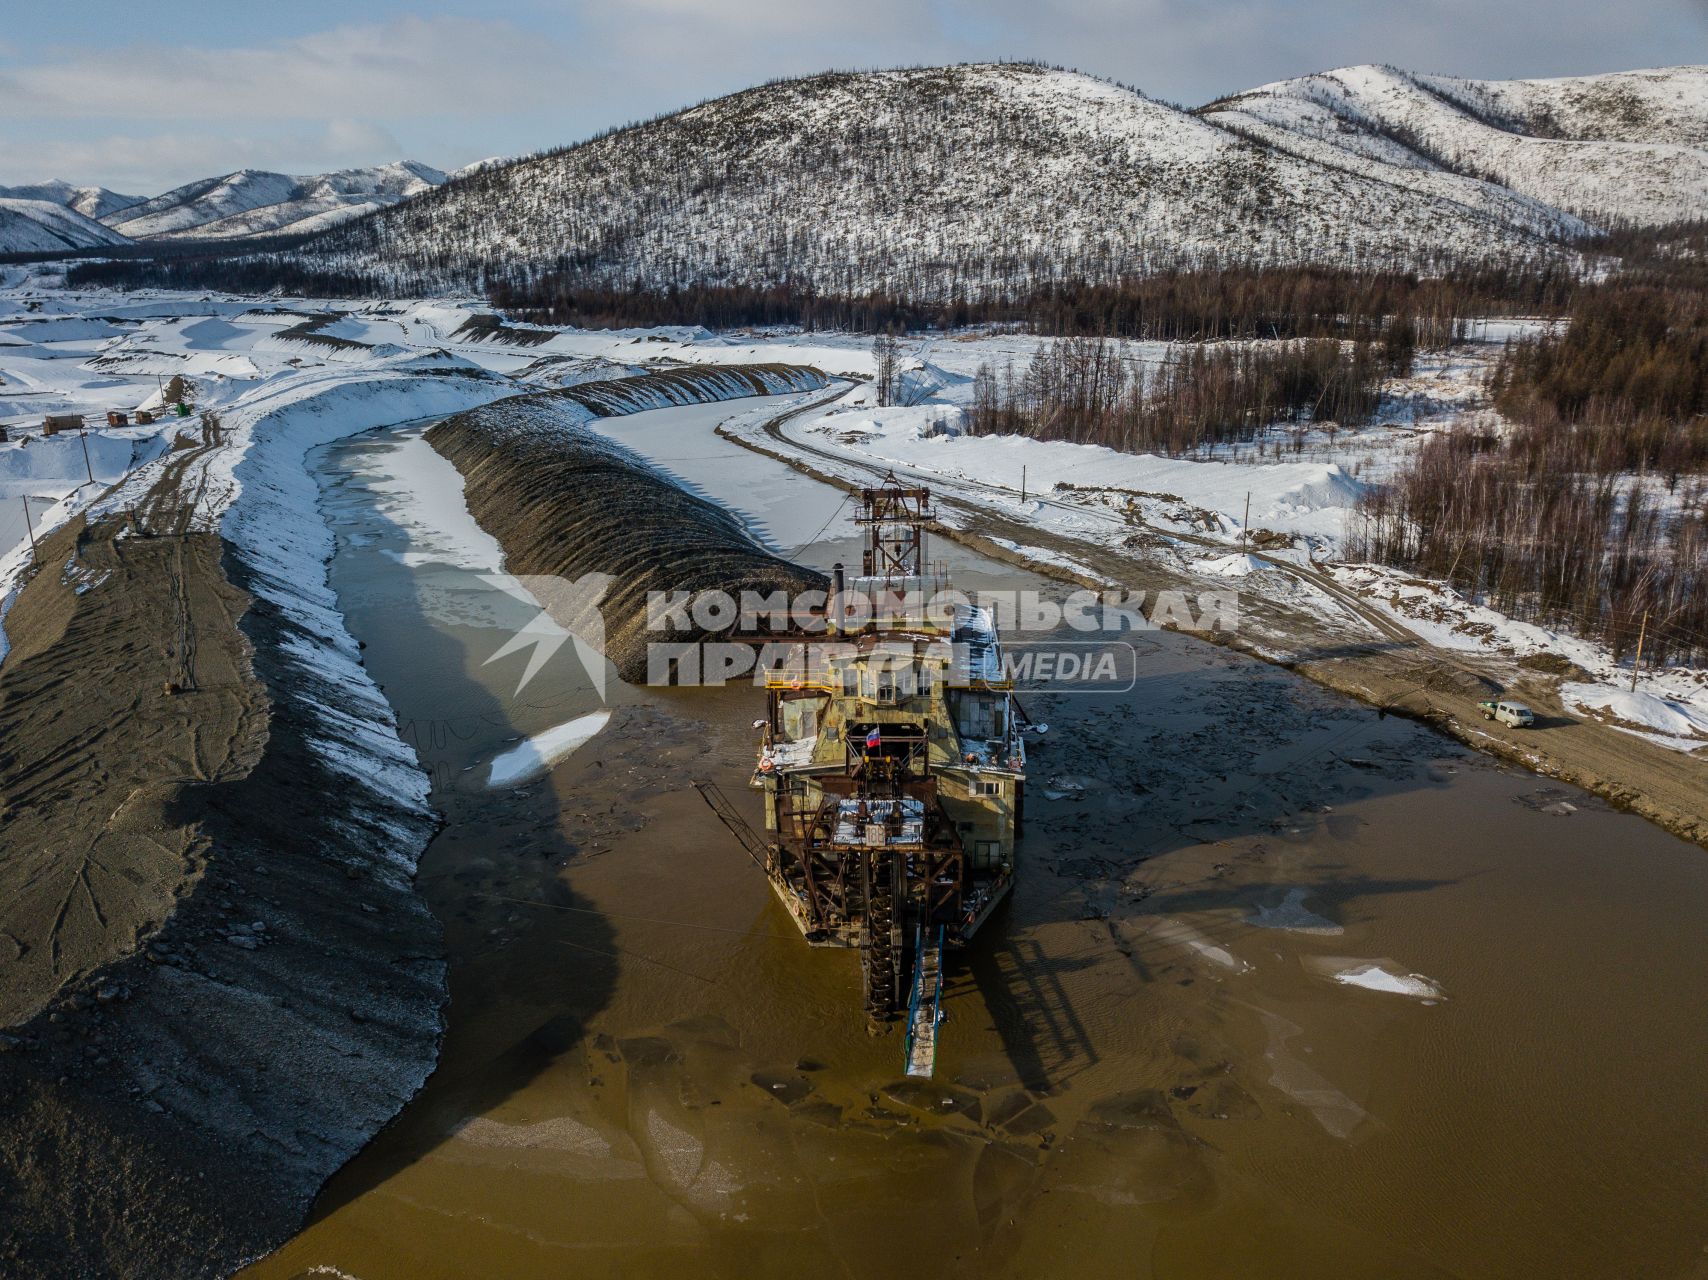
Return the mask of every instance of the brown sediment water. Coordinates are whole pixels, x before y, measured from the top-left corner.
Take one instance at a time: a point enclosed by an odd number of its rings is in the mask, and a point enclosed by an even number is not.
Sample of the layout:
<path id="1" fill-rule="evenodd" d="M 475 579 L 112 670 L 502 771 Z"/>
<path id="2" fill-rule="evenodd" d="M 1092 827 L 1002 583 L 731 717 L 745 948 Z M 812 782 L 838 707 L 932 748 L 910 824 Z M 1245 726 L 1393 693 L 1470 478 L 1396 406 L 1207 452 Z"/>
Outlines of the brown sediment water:
<path id="1" fill-rule="evenodd" d="M 1701 851 L 1575 790 L 1482 757 L 1276 669 L 1173 633 L 1132 633 L 1139 678 L 1124 694 L 1032 694 L 1027 710 L 1052 727 L 1033 752 L 1023 871 L 1013 900 L 951 969 L 935 1080 L 904 1081 L 900 1033 L 867 1034 L 851 955 L 807 949 L 755 870 L 687 784 L 708 777 L 744 806 L 758 696 L 752 689 L 653 690 L 612 683 L 609 728 L 542 779 L 497 793 L 484 788 L 485 766 L 514 739 L 593 711 L 599 700 L 566 648 L 518 695 L 524 655 L 485 663 L 530 611 L 467 568 L 420 551 L 423 534 L 374 496 L 398 441 L 379 435 L 329 450 L 327 508 L 341 536 L 332 576 L 350 624 L 427 767 L 448 823 L 423 860 L 420 889 L 445 925 L 452 995 L 441 1066 L 403 1116 L 327 1186 L 304 1233 L 245 1274 L 257 1277 L 797 1276 L 810 1268 L 840 1275 L 1421 1276 L 1690 1275 L 1704 1257 L 1708 965 L 1703 960 L 1708 864 Z M 739 506 L 742 486 L 814 483 L 762 460 L 706 490 Z M 961 587 L 1047 585 L 970 554 L 954 553 Z M 692 457 L 667 410 L 634 424 Z M 796 552 L 819 568 L 853 551 L 834 540 Z"/>

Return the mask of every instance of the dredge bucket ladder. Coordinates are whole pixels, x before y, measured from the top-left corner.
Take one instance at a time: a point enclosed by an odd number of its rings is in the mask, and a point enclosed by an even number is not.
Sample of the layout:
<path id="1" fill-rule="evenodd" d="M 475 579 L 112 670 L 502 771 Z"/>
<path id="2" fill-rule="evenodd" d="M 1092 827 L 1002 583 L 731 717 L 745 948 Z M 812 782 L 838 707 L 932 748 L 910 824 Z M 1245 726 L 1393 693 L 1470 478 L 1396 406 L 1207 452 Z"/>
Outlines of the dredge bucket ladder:
<path id="1" fill-rule="evenodd" d="M 928 946 L 927 930 L 921 929 L 910 1000 L 906 1041 L 907 1076 L 917 1078 L 930 1078 L 934 1073 L 938 1026 L 941 1017 L 942 969 L 944 929 L 939 925 L 934 941 Z"/>
<path id="2" fill-rule="evenodd" d="M 715 783 L 708 781 L 693 781 L 692 785 L 703 799 L 744 848 L 755 863 L 764 871 L 770 868 L 770 847 L 740 814 Z"/>

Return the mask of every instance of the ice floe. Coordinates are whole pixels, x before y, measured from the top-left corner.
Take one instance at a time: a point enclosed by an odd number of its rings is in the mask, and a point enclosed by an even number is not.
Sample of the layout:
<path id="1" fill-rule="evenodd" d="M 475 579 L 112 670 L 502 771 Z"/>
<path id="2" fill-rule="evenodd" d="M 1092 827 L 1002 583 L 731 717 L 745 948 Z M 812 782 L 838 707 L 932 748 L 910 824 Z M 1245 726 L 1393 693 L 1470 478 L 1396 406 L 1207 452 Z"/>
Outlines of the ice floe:
<path id="1" fill-rule="evenodd" d="M 542 774 L 583 746 L 606 727 L 611 717 L 610 710 L 600 710 L 582 716 L 533 736 L 495 757 L 491 764 L 488 785 L 493 788 L 518 784 Z"/>

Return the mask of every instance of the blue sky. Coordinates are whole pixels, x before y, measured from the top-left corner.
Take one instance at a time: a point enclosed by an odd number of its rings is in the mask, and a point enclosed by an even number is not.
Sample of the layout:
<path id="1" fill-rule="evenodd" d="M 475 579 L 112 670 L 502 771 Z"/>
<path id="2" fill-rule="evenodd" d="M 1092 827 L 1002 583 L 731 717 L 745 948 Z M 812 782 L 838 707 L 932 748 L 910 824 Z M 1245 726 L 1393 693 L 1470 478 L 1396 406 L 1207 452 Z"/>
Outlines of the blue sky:
<path id="1" fill-rule="evenodd" d="M 576 141 L 595 132 L 771 78 L 820 70 L 1026 57 L 1077 67 L 1189 106 L 1270 80 L 1363 61 L 1478 77 L 1543 76 L 1708 61 L 1708 0 L 1160 0 L 842 0 L 516 0 L 496 4 L 282 0 L 265 6 L 165 0 L 72 0 L 52 5 L 9 3 L 0 33 L 0 186 L 59 177 L 141 194 L 245 166 L 305 173 L 406 157 L 444 168 Z"/>

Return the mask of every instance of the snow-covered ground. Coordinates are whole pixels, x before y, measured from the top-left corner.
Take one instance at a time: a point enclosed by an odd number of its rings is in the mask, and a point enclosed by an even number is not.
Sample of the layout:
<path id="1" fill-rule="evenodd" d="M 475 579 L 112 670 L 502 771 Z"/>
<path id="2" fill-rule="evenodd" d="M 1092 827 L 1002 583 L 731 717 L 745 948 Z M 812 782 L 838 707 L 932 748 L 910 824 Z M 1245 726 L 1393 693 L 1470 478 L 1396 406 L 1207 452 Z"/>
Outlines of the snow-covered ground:
<path id="1" fill-rule="evenodd" d="M 519 342 L 466 327 L 487 309 L 477 301 L 347 302 L 68 292 L 55 287 L 51 267 L 11 272 L 0 289 L 0 421 L 13 439 L 0 447 L 0 585 L 11 582 L 27 559 L 19 494 L 28 494 L 37 528 L 50 528 L 127 472 L 135 473 L 108 505 L 132 504 L 158 474 L 160 456 L 195 419 L 89 433 L 91 488 L 78 437 L 41 438 L 43 413 L 84 412 L 95 425 L 111 410 L 158 404 L 160 383 L 175 373 L 188 379 L 196 407 L 217 410 L 233 443 L 196 464 L 207 471 L 198 526 L 220 529 L 288 571 L 290 555 L 321 556 L 318 530 L 302 524 L 297 548 L 270 532 L 269 520 L 296 529 L 297 505 L 313 506 L 300 458 L 311 445 L 378 424 L 440 413 L 488 398 L 687 365 L 782 363 L 813 366 L 849 384 L 840 396 L 786 424 L 783 443 L 814 451 L 813 465 L 855 477 L 889 466 L 964 500 L 1109 553 L 1161 558 L 1209 586 L 1261 592 L 1344 619 L 1317 567 L 1423 639 L 1444 648 L 1510 659 L 1553 653 L 1582 669 L 1573 706 L 1682 750 L 1699 750 L 1708 736 L 1708 673 L 1675 669 L 1643 673 L 1638 689 L 1659 705 L 1613 698 L 1630 676 L 1592 643 L 1510 620 L 1442 588 L 1389 571 L 1338 564 L 1359 497 L 1431 433 L 1482 407 L 1481 380 L 1503 342 L 1544 322 L 1490 320 L 1450 352 L 1422 356 L 1412 376 L 1390 382 L 1374 425 L 1350 431 L 1320 423 L 1192 460 L 1119 453 L 1102 447 L 966 435 L 962 426 L 980 365 L 1025 367 L 1041 340 L 1028 335 L 966 332 L 905 342 L 902 406 L 878 407 L 869 382 L 874 368 L 869 338 L 788 330 L 714 333 L 691 327 L 602 331 L 557 330 Z M 827 513 L 764 512 L 760 534 L 780 543 L 811 535 Z M 730 406 L 726 430 L 774 449 L 762 428 L 774 409 Z M 1168 343 L 1123 343 L 1122 357 L 1149 369 L 1175 357 Z M 714 461 L 646 450 L 692 484 Z M 1085 576 L 1071 552 L 1028 550 Z M 607 420 L 608 435 L 647 429 L 638 418 L 631 428 Z"/>
<path id="2" fill-rule="evenodd" d="M 1587 714 L 1605 719 L 1617 726 L 1674 749 L 1689 750 L 1691 743 L 1708 744 L 1708 715 L 1699 698 L 1692 702 L 1690 689 L 1676 686 L 1669 692 L 1664 672 L 1661 678 L 1651 678 L 1644 688 L 1629 689 L 1602 683 L 1568 683 L 1560 690 L 1567 704 Z"/>
<path id="3" fill-rule="evenodd" d="M 1562 684 L 1560 694 L 1567 707 L 1680 752 L 1708 752 L 1708 670 L 1682 667 L 1646 668 L 1639 673 L 1636 690 L 1630 689 L 1631 665 L 1616 662 L 1603 647 L 1570 633 L 1519 621 L 1463 597 L 1447 586 L 1381 566 L 1343 565 L 1332 568 L 1335 578 L 1436 647 L 1450 651 L 1526 659 L 1547 655 L 1565 659 L 1580 671 L 1583 678 Z"/>

